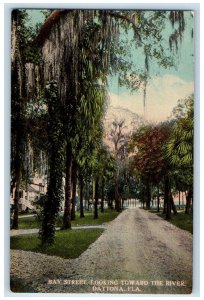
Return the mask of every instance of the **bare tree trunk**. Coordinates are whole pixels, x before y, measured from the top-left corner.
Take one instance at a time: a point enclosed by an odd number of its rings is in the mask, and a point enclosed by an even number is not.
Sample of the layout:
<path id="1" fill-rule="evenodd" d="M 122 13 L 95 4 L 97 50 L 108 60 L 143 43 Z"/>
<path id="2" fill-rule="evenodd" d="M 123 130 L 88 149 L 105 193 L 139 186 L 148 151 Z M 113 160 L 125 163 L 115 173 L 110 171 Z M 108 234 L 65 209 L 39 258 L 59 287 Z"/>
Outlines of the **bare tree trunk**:
<path id="1" fill-rule="evenodd" d="M 148 182 L 146 185 L 146 209 L 150 209 L 151 195 L 151 190 L 150 185 Z"/>
<path id="2" fill-rule="evenodd" d="M 11 28 L 13 37 L 11 47 L 11 116 L 12 114 L 11 121 L 11 172 L 12 178 L 10 187 L 12 192 L 15 186 L 14 201 L 14 209 L 13 216 L 12 229 L 18 229 L 18 223 L 19 201 L 19 193 L 22 171 L 23 159 L 23 148 L 25 140 L 25 126 L 23 118 L 24 114 L 25 96 L 25 69 L 24 58 L 22 50 L 22 46 L 20 44 L 20 36 L 17 29 L 19 25 L 19 17 L 18 10 L 14 9 L 12 13 L 12 21 Z"/>
<path id="3" fill-rule="evenodd" d="M 188 193 L 187 191 L 186 199 L 186 203 L 185 214 L 190 214 L 190 208 L 191 204 L 190 206 L 191 202 L 192 194 L 192 190 L 189 189 Z"/>
<path id="4" fill-rule="evenodd" d="M 191 197 L 192 201 L 191 206 L 190 213 L 193 213 L 193 190 L 191 190 Z"/>
<path id="5" fill-rule="evenodd" d="M 20 184 L 20 180 L 18 180 L 16 184 L 15 194 L 14 199 L 14 211 L 13 216 L 12 229 L 18 229 L 18 221 L 19 205 L 19 192 Z"/>
<path id="6" fill-rule="evenodd" d="M 181 194 L 179 189 L 179 211 L 181 208 L 180 206 Z"/>
<path id="7" fill-rule="evenodd" d="M 167 200 L 165 196 L 164 198 L 164 203 L 163 210 L 163 214 L 166 214 L 167 210 Z"/>
<path id="8" fill-rule="evenodd" d="M 102 179 L 101 195 L 101 211 L 103 214 L 104 210 L 104 179 Z"/>
<path id="9" fill-rule="evenodd" d="M 71 220 L 75 220 L 75 205 L 76 193 L 77 177 L 77 166 L 76 161 L 73 161 L 72 168 L 72 201 L 71 216 Z"/>
<path id="10" fill-rule="evenodd" d="M 108 199 L 108 206 L 112 211 L 114 209 L 113 204 L 113 200 L 112 199 Z"/>
<path id="11" fill-rule="evenodd" d="M 94 219 L 98 219 L 98 207 L 99 191 L 99 187 L 98 178 L 96 178 L 95 185 L 95 194 L 94 209 Z"/>
<path id="12" fill-rule="evenodd" d="M 187 193 L 186 200 L 186 205 L 185 210 L 185 214 L 189 214 L 190 212 L 190 199 L 188 194 Z"/>
<path id="13" fill-rule="evenodd" d="M 159 190 L 159 185 L 157 188 L 157 212 L 160 212 L 160 203 Z"/>
<path id="14" fill-rule="evenodd" d="M 122 199 L 122 211 L 124 208 L 124 199 Z"/>
<path id="15" fill-rule="evenodd" d="M 170 184 L 169 179 L 167 176 L 165 180 L 165 185 L 164 198 L 166 202 L 166 219 L 169 220 L 171 219 L 171 204 L 169 195 L 170 189 Z"/>
<path id="16" fill-rule="evenodd" d="M 87 181 L 86 189 L 87 193 L 86 196 L 87 194 L 86 199 L 87 197 L 87 203 L 86 208 L 89 212 L 90 200 L 90 183 L 91 182 Z"/>
<path id="17" fill-rule="evenodd" d="M 143 189 L 142 197 L 143 197 L 141 201 L 142 207 L 144 210 L 145 208 L 145 191 Z"/>
<path id="18" fill-rule="evenodd" d="M 120 199 L 119 186 L 118 178 L 117 176 L 115 183 L 115 209 L 117 212 L 121 212 L 121 203 Z"/>
<path id="19" fill-rule="evenodd" d="M 80 218 L 84 218 L 84 214 L 83 199 L 83 194 L 84 186 L 83 177 L 80 173 L 79 179 L 80 191 Z"/>
<path id="20" fill-rule="evenodd" d="M 70 229 L 71 227 L 71 213 L 70 209 L 71 199 L 71 156 L 72 158 L 71 152 L 71 148 L 69 144 L 67 144 L 66 155 L 66 169 L 65 188 L 65 201 L 64 212 L 62 229 Z"/>

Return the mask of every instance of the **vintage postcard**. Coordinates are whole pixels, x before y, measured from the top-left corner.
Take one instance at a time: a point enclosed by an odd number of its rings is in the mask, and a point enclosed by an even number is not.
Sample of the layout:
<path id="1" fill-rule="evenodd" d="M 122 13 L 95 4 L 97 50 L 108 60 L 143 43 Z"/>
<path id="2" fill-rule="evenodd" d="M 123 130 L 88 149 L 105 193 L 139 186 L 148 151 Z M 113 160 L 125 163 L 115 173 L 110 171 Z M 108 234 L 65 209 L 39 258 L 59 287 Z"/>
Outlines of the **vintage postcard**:
<path id="1" fill-rule="evenodd" d="M 12 9 L 11 18 L 11 85 L 10 222 L 10 290 L 15 293 L 54 293 L 139 294 L 192 294 L 193 237 L 193 165 L 194 105 L 194 11 L 186 10 L 54 9 L 22 9 Z"/>

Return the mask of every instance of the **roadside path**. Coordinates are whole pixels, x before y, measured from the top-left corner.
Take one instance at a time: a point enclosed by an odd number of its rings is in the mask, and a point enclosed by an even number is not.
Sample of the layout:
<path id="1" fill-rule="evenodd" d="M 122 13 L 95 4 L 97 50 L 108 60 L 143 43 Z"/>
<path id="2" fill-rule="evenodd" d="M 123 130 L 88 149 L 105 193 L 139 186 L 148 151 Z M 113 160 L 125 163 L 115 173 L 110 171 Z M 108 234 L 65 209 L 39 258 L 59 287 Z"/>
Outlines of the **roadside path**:
<path id="1" fill-rule="evenodd" d="M 28 235 L 33 234 L 37 234 L 39 231 L 39 229 L 35 228 L 31 229 L 23 229 L 13 230 L 15 229 L 10 230 L 10 234 L 11 238 L 13 236 Z M 106 229 L 107 227 L 107 225 L 103 224 L 101 225 L 86 225 L 76 226 L 72 226 L 72 230 L 85 229 L 95 229 L 93 228 Z M 60 230 L 60 227 L 57 227 L 56 230 Z"/>

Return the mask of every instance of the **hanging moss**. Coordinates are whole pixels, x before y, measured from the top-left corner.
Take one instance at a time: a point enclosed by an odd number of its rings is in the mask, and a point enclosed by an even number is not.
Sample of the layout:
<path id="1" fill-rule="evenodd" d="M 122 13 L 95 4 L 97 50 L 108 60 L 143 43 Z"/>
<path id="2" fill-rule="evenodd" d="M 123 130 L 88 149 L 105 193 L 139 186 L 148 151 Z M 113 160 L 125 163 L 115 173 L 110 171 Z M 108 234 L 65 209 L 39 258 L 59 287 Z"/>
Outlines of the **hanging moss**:
<path id="1" fill-rule="evenodd" d="M 177 28 L 174 31 L 170 36 L 169 39 L 169 43 L 170 49 L 172 52 L 174 45 L 177 52 L 178 50 L 178 41 L 180 40 L 181 43 L 183 37 L 183 33 L 185 29 L 184 11 L 171 11 L 169 17 L 169 19 L 174 29 L 177 24 Z"/>

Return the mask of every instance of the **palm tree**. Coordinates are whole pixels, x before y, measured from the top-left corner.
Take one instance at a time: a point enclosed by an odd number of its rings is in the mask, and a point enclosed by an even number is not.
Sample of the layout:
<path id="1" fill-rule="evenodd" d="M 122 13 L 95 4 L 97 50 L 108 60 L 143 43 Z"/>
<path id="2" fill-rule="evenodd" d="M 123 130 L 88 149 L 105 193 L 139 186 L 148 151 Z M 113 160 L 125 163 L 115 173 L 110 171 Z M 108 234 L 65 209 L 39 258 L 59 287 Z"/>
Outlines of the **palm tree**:
<path id="1" fill-rule="evenodd" d="M 174 171 L 181 174 L 181 175 L 185 174 L 185 178 L 182 177 L 186 186 L 188 191 L 186 198 L 186 213 L 190 213 L 190 203 L 193 196 L 193 140 L 194 124 L 193 95 L 186 99 L 185 104 L 187 108 L 187 112 L 183 116 L 179 117 L 174 128 L 169 140 L 165 147 L 166 151 L 166 155 L 170 162 Z"/>

